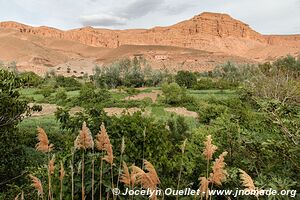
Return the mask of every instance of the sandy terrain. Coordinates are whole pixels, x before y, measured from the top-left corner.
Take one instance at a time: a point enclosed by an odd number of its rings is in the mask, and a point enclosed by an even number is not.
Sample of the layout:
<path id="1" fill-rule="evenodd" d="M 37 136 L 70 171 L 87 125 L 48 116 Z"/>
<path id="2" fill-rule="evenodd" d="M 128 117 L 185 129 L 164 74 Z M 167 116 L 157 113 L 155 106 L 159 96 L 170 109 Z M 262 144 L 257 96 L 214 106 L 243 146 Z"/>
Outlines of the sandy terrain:
<path id="1" fill-rule="evenodd" d="M 149 98 L 153 101 L 151 102 L 156 102 L 158 95 L 162 93 L 161 91 L 157 90 L 153 90 L 152 92 L 148 93 L 142 93 L 132 96 L 126 97 L 125 100 L 142 100 L 146 98 Z"/>
<path id="2" fill-rule="evenodd" d="M 188 111 L 186 108 L 182 107 L 176 107 L 172 108 L 165 108 L 164 110 L 168 112 L 177 113 L 175 114 L 181 115 L 187 117 L 189 117 L 198 118 L 198 114 L 197 113 L 192 111 Z"/>

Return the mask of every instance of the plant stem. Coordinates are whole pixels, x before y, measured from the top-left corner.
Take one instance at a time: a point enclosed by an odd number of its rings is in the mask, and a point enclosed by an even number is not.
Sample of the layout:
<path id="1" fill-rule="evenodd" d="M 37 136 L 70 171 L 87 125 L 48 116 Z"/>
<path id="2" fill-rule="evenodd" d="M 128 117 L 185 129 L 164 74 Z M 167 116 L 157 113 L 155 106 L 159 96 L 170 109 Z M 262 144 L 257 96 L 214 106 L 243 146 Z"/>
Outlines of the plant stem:
<path id="1" fill-rule="evenodd" d="M 102 177 L 103 179 L 102 175 L 103 161 L 102 159 L 103 155 L 103 150 L 102 152 L 102 156 L 100 158 L 100 200 L 102 200 Z"/>
<path id="2" fill-rule="evenodd" d="M 60 182 L 60 200 L 64 199 L 62 198 L 63 196 L 63 179 L 61 179 Z"/>
<path id="3" fill-rule="evenodd" d="M 145 146 L 146 132 L 146 126 L 143 132 L 143 140 L 142 155 L 142 165 L 141 169 L 144 169 L 144 150 Z"/>
<path id="4" fill-rule="evenodd" d="M 120 158 L 120 162 L 118 171 L 118 175 L 117 184 L 116 188 L 119 188 L 119 181 L 121 172 L 121 168 L 123 159 L 123 152 L 121 152 Z"/>
<path id="5" fill-rule="evenodd" d="M 182 172 L 183 168 L 183 159 L 184 153 L 182 153 L 181 163 L 180 170 L 178 178 L 177 191 L 178 191 L 179 189 L 181 177 Z M 176 199 L 177 200 L 178 200 L 179 197 L 177 192 Z"/>
<path id="6" fill-rule="evenodd" d="M 84 180 L 84 152 L 83 150 L 82 157 L 82 200 L 85 200 L 85 195 Z"/>
<path id="7" fill-rule="evenodd" d="M 72 189 L 72 192 L 71 197 L 72 195 L 72 200 L 74 200 L 74 153 L 72 150 L 72 154 L 71 169 L 71 177 L 72 187 L 71 185 Z"/>
<path id="8" fill-rule="evenodd" d="M 94 170 L 94 150 L 93 148 L 92 161 L 92 200 L 94 200 L 94 173 L 95 175 Z"/>
<path id="9" fill-rule="evenodd" d="M 113 178 L 113 164 L 111 164 L 111 188 L 114 189 Z M 115 198 L 115 197 L 114 193 L 112 193 L 113 197 L 114 200 Z"/>
<path id="10" fill-rule="evenodd" d="M 50 197 L 52 196 L 51 193 L 51 176 L 49 166 L 50 158 L 50 154 L 48 151 L 48 165 L 47 169 L 48 173 L 48 200 L 49 200 L 53 199 Z"/>

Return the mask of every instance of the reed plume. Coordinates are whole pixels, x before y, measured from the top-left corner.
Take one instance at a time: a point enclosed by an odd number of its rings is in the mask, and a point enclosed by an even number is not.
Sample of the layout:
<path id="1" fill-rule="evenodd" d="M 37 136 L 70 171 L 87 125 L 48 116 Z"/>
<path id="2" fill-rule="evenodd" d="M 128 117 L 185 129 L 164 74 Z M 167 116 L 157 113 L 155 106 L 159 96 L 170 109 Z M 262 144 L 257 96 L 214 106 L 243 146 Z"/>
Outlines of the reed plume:
<path id="1" fill-rule="evenodd" d="M 240 174 L 240 178 L 242 181 L 243 186 L 248 190 L 255 190 L 256 188 L 254 184 L 253 179 L 244 171 L 240 169 L 239 168 L 239 172 L 242 174 Z"/>
<path id="2" fill-rule="evenodd" d="M 212 144 L 212 140 L 211 135 L 209 135 L 206 137 L 206 141 L 204 143 L 205 146 L 203 150 L 203 155 L 206 160 L 207 164 L 206 175 L 207 180 L 209 177 L 209 170 L 210 160 L 212 160 L 213 156 L 213 155 L 217 149 L 217 146 L 216 146 Z"/>
<path id="3" fill-rule="evenodd" d="M 253 191 L 254 190 L 258 190 L 257 186 L 256 188 L 254 182 L 250 175 L 249 175 L 244 171 L 240 169 L 239 168 L 239 172 L 242 174 L 240 174 L 240 178 L 242 182 L 242 184 L 246 189 L 247 190 Z M 256 195 L 255 195 L 257 199 L 259 199 L 259 195 L 257 192 Z"/>
<path id="4" fill-rule="evenodd" d="M 110 145 L 110 140 L 105 127 L 104 123 L 102 123 L 100 127 L 100 131 L 96 136 L 95 143 L 95 147 L 100 151 L 102 151 L 102 155 L 104 151 L 106 151 L 108 145 Z M 100 185 L 99 183 L 100 190 L 99 188 L 100 194 L 100 200 L 102 199 L 102 194 L 103 170 L 103 157 L 104 156 L 100 157 Z M 107 160 L 109 160 L 112 158 L 106 157 Z"/>
<path id="5" fill-rule="evenodd" d="M 39 141 L 36 145 L 36 150 L 44 153 L 48 153 L 52 151 L 53 149 L 53 144 L 49 144 L 48 136 L 47 135 L 43 128 L 38 127 L 38 135 L 37 137 Z"/>
<path id="6" fill-rule="evenodd" d="M 216 159 L 212 168 L 213 173 L 210 174 L 210 182 L 214 184 L 221 185 L 222 185 L 222 182 L 226 180 L 226 176 L 228 175 L 226 170 L 224 169 L 226 164 L 224 161 L 224 158 L 227 154 L 227 152 L 225 151 Z"/>
<path id="7" fill-rule="evenodd" d="M 75 141 L 74 144 L 75 149 L 79 149 L 86 150 L 94 147 L 94 142 L 92 136 L 92 135 L 89 129 L 86 125 L 86 122 L 83 122 L 82 128 L 78 136 L 77 136 Z"/>
<path id="8" fill-rule="evenodd" d="M 36 177 L 32 175 L 29 175 L 29 176 L 31 179 L 32 183 L 31 185 L 37 190 L 38 194 L 38 199 L 41 195 L 41 199 L 44 199 L 43 194 L 44 194 L 43 191 L 43 187 L 41 182 L 40 179 L 39 179 Z"/>
<path id="9" fill-rule="evenodd" d="M 160 184 L 160 181 L 156 171 L 154 167 L 151 163 L 146 160 L 144 160 L 144 165 L 148 172 L 147 175 L 148 173 L 150 177 L 154 184 L 156 185 Z"/>
<path id="10" fill-rule="evenodd" d="M 208 135 L 205 142 L 204 143 L 205 147 L 203 151 L 203 154 L 206 160 L 212 160 L 214 152 L 217 150 L 217 146 L 216 146 L 212 144 L 212 140 L 211 135 Z"/>
<path id="11" fill-rule="evenodd" d="M 131 185 L 131 178 L 127 164 L 123 161 L 123 173 L 120 177 L 120 182 L 125 184 L 126 186 L 130 187 Z"/>
<path id="12" fill-rule="evenodd" d="M 95 145 L 98 150 L 102 151 L 107 150 L 104 148 L 106 148 L 105 146 L 109 144 L 110 144 L 110 140 L 105 127 L 104 123 L 102 123 L 100 128 L 100 132 L 96 135 Z"/>
<path id="13" fill-rule="evenodd" d="M 53 175 L 55 170 L 55 156 L 54 154 L 48 164 L 48 168 L 50 175 Z"/>
<path id="14" fill-rule="evenodd" d="M 199 178 L 200 182 L 200 187 L 199 187 L 201 199 L 202 199 L 205 194 L 206 198 L 207 200 L 208 198 L 208 193 L 209 183 L 210 183 L 208 179 L 205 177 L 201 177 Z"/>
<path id="15" fill-rule="evenodd" d="M 105 150 L 107 154 L 107 156 L 106 154 L 103 158 L 103 160 L 107 162 L 111 165 L 113 165 L 113 159 L 114 159 L 112 146 L 111 144 L 107 144 L 106 146 L 105 144 Z"/>
<path id="16" fill-rule="evenodd" d="M 145 173 L 142 169 L 134 165 L 133 165 L 129 168 L 131 168 L 131 172 L 130 177 L 131 186 L 133 189 L 136 182 L 137 177 L 138 177 L 143 174 Z"/>
<path id="17" fill-rule="evenodd" d="M 94 147 L 94 143 L 91 132 L 90 131 L 86 124 L 86 122 L 83 122 L 82 129 L 81 129 L 79 134 L 74 142 L 74 145 L 75 149 L 83 150 L 82 153 L 82 162 L 81 160 L 82 167 L 81 165 L 82 173 L 82 200 L 85 200 L 85 195 L 84 178 L 84 169 L 85 165 L 84 163 L 85 157 L 84 159 L 85 152 L 86 150 Z"/>
<path id="18" fill-rule="evenodd" d="M 157 189 L 157 185 L 160 184 L 160 181 L 156 171 L 154 167 L 151 163 L 146 160 L 144 160 L 144 165 L 148 172 L 147 173 L 141 169 L 135 166 L 132 166 L 132 169 L 136 179 L 136 183 L 140 183 L 143 188 L 145 189 L 149 189 L 152 191 L 156 191 Z M 153 200 L 157 199 L 157 197 L 155 194 L 150 198 Z"/>

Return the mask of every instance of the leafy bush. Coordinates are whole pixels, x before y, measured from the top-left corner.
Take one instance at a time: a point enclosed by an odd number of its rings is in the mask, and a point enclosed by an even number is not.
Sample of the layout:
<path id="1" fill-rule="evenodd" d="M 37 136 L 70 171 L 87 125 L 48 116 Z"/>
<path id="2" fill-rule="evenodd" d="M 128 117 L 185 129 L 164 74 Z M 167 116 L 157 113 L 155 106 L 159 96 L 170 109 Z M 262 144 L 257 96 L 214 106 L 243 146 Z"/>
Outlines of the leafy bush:
<path id="1" fill-rule="evenodd" d="M 23 114 L 25 114 L 28 110 L 27 102 L 23 100 L 20 100 L 20 95 L 17 89 L 21 87 L 23 83 L 22 80 L 13 73 L 0 69 L 0 152 L 1 150 L 0 158 L 1 162 L 0 167 L 0 178 L 1 182 L 5 182 L 13 178 L 22 174 L 25 169 L 27 162 L 25 149 L 20 138 L 20 133 L 17 127 L 18 123 L 22 120 Z M 5 185 L 0 184 L 0 194 L 5 190 Z"/>
<path id="2" fill-rule="evenodd" d="M 62 87 L 67 88 L 65 89 L 69 91 L 76 90 L 80 89 L 81 85 L 81 83 L 73 77 L 67 77 L 59 75 L 60 76 L 56 76 L 55 79 L 56 82 L 55 87 Z"/>
<path id="3" fill-rule="evenodd" d="M 19 78 L 23 80 L 24 82 L 24 86 L 31 87 L 36 87 L 40 85 L 43 81 L 43 78 L 39 76 L 33 72 L 23 72 L 18 74 Z"/>
<path id="4" fill-rule="evenodd" d="M 164 99 L 165 103 L 170 104 L 178 104 L 182 102 L 185 98 L 186 97 L 186 93 L 185 89 L 180 87 L 177 83 L 172 83 L 170 84 L 164 83 L 161 88 L 164 96 Z"/>
<path id="5" fill-rule="evenodd" d="M 197 81 L 196 75 L 192 72 L 186 71 L 178 71 L 175 77 L 175 80 L 178 85 L 182 87 L 191 88 L 194 86 Z"/>

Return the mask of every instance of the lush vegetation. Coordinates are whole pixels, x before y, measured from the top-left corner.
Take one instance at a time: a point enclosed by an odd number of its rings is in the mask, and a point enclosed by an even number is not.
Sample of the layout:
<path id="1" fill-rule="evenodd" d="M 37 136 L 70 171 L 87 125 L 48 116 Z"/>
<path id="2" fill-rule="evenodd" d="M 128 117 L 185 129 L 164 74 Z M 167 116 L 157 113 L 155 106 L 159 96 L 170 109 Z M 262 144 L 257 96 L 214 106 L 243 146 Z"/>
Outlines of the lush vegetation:
<path id="1" fill-rule="evenodd" d="M 87 199 L 99 199 L 100 192 L 103 200 L 108 194 L 112 199 L 111 189 L 117 186 L 122 190 L 131 186 L 121 181 L 119 174 L 127 171 L 122 166 L 123 160 L 128 166 L 132 164 L 149 174 L 149 165 L 144 159 L 152 163 L 160 179 L 153 187 L 166 188 L 184 188 L 203 189 L 204 181 L 209 181 L 209 186 L 216 189 L 229 189 L 244 188 L 245 171 L 252 177 L 255 187 L 262 189 L 272 188 L 278 190 L 288 189 L 299 190 L 300 170 L 300 61 L 289 56 L 270 63 L 255 65 L 238 66 L 230 63 L 218 67 L 212 72 L 200 74 L 183 71 L 173 74 L 166 72 L 152 70 L 143 59 L 124 60 L 103 68 L 95 68 L 95 73 L 86 80 L 50 75 L 43 78 L 31 73 L 23 74 L 0 70 L 0 107 L 0 146 L 1 150 L 0 161 L 0 199 L 12 199 L 23 191 L 26 199 L 36 199 L 29 174 L 39 179 L 43 186 L 44 198 L 51 196 L 57 200 L 62 194 L 64 199 L 81 199 L 83 187 Z M 39 106 L 28 107 L 29 102 L 36 104 L 42 103 L 61 106 L 51 115 L 29 117 L 32 110 L 40 110 Z M 48 137 L 47 145 L 53 144 L 54 149 L 35 150 L 36 143 L 42 141 L 36 139 L 37 127 L 43 128 Z M 132 108 L 140 108 L 138 112 L 114 116 L 104 112 L 107 107 Z M 197 118 L 168 113 L 164 108 L 183 107 L 198 114 Z M 105 132 L 109 135 L 109 144 L 100 148 L 96 146 L 98 135 Z M 92 142 L 91 137 L 96 140 L 94 146 L 79 145 L 77 137 L 79 132 Z M 135 95 L 152 93 L 159 90 L 156 100 L 127 98 Z M 218 182 L 215 177 L 216 163 L 221 164 L 226 161 L 226 166 L 222 166 L 222 178 Z M 255 196 L 245 197 L 219 196 L 212 199 L 255 199 Z M 55 154 L 55 170 L 50 174 L 50 162 Z M 209 145 L 217 153 L 208 155 L 206 151 Z M 134 88 L 141 86 L 149 87 L 142 91 Z M 81 108 L 76 114 L 71 111 L 74 107 Z M 277 199 L 290 199 L 291 197 L 276 196 Z M 265 196 L 258 199 L 270 199 L 275 198 Z M 187 196 L 179 199 L 195 199 Z M 133 199 L 145 199 L 148 197 L 136 197 Z M 211 143 L 211 137 L 218 150 Z M 166 195 L 165 199 L 175 199 Z M 65 170 L 62 177 L 62 165 Z M 49 176 L 52 181 L 49 188 Z M 42 128 L 38 134 L 43 134 Z M 119 199 L 131 198 L 126 196 Z"/>

